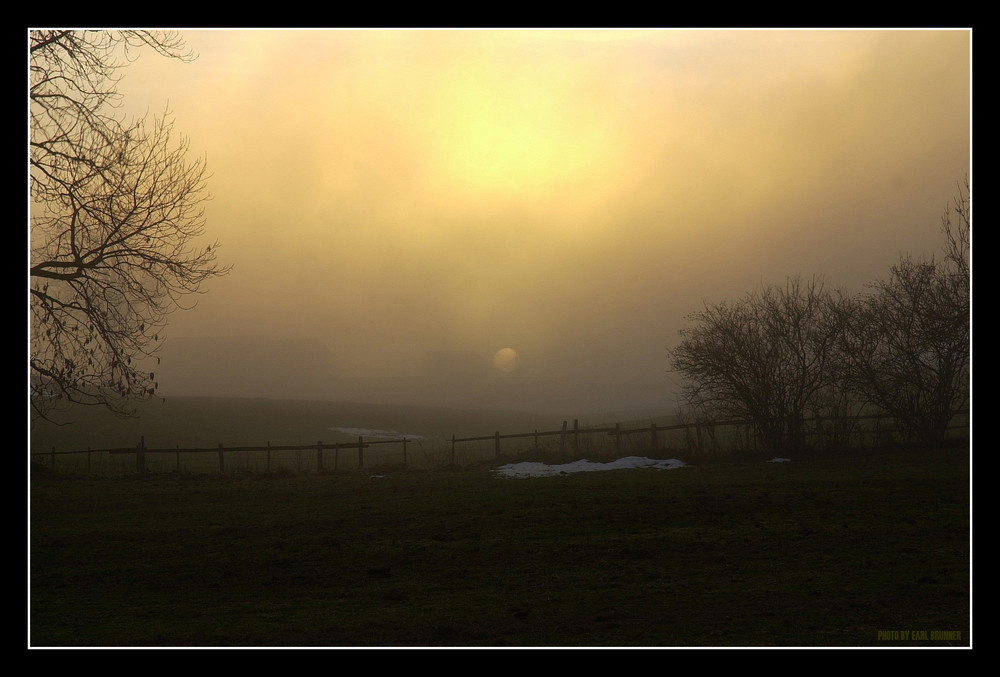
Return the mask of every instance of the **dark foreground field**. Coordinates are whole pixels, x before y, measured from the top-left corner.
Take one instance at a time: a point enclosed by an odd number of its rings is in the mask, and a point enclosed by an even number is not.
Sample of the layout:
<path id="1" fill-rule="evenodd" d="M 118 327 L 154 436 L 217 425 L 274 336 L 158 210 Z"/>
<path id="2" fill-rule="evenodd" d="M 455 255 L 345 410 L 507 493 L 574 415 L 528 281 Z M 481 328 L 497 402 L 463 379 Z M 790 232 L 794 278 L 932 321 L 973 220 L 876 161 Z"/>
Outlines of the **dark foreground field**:
<path id="1" fill-rule="evenodd" d="M 851 646 L 884 647 L 970 646 L 970 510 L 968 449 L 933 451 L 856 452 L 795 458 L 789 463 L 716 463 L 671 470 L 624 470 L 530 479 L 497 479 L 486 468 L 300 475 L 188 476 L 165 475 L 108 479 L 34 476 L 30 485 L 30 646 L 189 646 L 193 647 L 576 646 Z"/>

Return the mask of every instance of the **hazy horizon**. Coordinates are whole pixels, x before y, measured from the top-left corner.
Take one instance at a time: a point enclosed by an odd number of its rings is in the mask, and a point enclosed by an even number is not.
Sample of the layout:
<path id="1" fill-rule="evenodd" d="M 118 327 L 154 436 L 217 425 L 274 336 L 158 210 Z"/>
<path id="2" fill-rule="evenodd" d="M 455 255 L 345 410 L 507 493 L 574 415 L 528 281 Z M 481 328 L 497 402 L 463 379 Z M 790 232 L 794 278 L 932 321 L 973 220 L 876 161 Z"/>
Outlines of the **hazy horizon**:
<path id="1" fill-rule="evenodd" d="M 210 281 L 195 308 L 170 315 L 158 379 L 166 396 L 236 384 L 253 397 L 296 391 L 281 369 L 317 389 L 317 378 L 330 373 L 329 397 L 370 394 L 426 401 L 558 410 L 655 407 L 675 392 L 666 357 L 689 313 L 794 275 L 824 277 L 828 285 L 854 291 L 885 275 L 902 254 L 928 257 L 941 251 L 940 217 L 971 168 L 971 33 L 967 30 L 607 31 L 181 30 L 198 59 L 188 64 L 144 51 L 119 84 L 126 113 L 156 115 L 169 107 L 177 132 L 189 139 L 192 156 L 205 156 L 209 171 L 206 240 L 220 242 L 219 262 L 234 267 L 229 276 Z M 232 337 L 272 342 L 273 349 L 235 348 L 198 363 L 191 343 Z M 499 370 L 493 356 L 507 347 L 518 355 Z M 448 366 L 484 371 L 444 379 Z"/>
<path id="2" fill-rule="evenodd" d="M 351 374 L 322 341 L 311 339 L 275 339 L 259 336 L 176 338 L 168 342 L 163 348 L 158 395 L 165 398 L 180 396 L 231 398 L 260 398 L 365 403 L 379 405 L 422 405 L 463 409 L 508 410 L 565 417 L 633 413 L 653 416 L 676 413 L 677 405 L 672 383 L 663 377 L 630 381 L 588 380 L 587 375 L 567 377 L 534 373 L 529 369 L 499 370 L 494 363 L 494 357 L 469 351 L 432 351 L 427 354 L 423 369 L 416 373 L 385 376 Z"/>

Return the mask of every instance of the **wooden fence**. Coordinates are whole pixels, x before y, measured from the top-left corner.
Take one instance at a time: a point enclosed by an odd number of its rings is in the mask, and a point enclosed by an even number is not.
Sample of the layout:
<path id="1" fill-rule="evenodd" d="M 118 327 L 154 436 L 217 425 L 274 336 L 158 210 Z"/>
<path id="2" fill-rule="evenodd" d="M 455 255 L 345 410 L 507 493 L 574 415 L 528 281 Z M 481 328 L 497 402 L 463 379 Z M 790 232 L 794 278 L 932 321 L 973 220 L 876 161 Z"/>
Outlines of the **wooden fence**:
<path id="1" fill-rule="evenodd" d="M 571 428 L 566 420 L 558 430 L 505 434 L 496 431 L 491 435 L 460 438 L 452 435 L 443 448 L 435 444 L 428 456 L 421 440 L 401 438 L 369 440 L 358 437 L 356 442 L 317 443 L 309 445 L 224 446 L 200 448 L 148 448 L 143 437 L 135 447 L 125 448 L 35 452 L 30 455 L 37 460 L 47 457 L 49 468 L 57 470 L 57 458 L 76 458 L 72 470 L 89 474 L 95 472 L 92 461 L 95 457 L 124 459 L 134 455 L 134 463 L 106 463 L 102 470 L 109 473 L 185 471 L 218 472 L 295 470 L 301 472 L 313 469 L 317 472 L 365 469 L 365 451 L 374 452 L 375 445 L 392 445 L 392 465 L 410 466 L 412 459 L 407 446 L 417 443 L 425 454 L 423 465 L 463 465 L 531 451 L 543 452 L 563 458 L 577 457 L 582 453 L 600 457 L 620 454 L 627 450 L 642 453 L 677 451 L 719 452 L 757 448 L 757 440 L 748 421 L 708 421 L 624 428 L 620 425 L 582 428 L 575 419 Z M 878 446 L 890 442 L 897 431 L 887 418 L 876 416 L 850 418 L 846 427 L 844 419 L 808 419 L 807 438 L 812 437 L 818 446 L 829 445 Z M 968 421 L 958 418 L 951 428 L 968 432 Z M 352 457 L 341 458 L 341 451 L 357 450 L 356 462 Z M 182 464 L 182 459 L 199 456 L 201 462 Z M 294 467 L 286 456 L 294 451 Z M 523 440 L 531 440 L 531 446 L 526 449 Z M 85 467 L 81 468 L 80 457 L 85 457 Z M 387 465 L 384 453 L 381 465 Z"/>
<path id="2" fill-rule="evenodd" d="M 150 457 L 173 457 L 175 462 L 171 470 L 182 472 L 182 456 L 199 454 L 217 457 L 218 472 L 225 473 L 229 470 L 240 470 L 239 465 L 226 460 L 228 454 L 257 454 L 263 457 L 263 471 L 270 472 L 288 465 L 271 463 L 279 452 L 296 452 L 296 471 L 304 470 L 300 452 L 314 452 L 313 458 L 316 471 L 338 470 L 341 464 L 340 451 L 357 449 L 357 464 L 352 463 L 347 467 L 360 469 L 364 467 L 364 450 L 379 444 L 396 444 L 401 446 L 403 463 L 407 464 L 407 447 L 410 441 L 405 438 L 389 440 L 364 440 L 362 436 L 355 442 L 324 443 L 320 441 L 311 445 L 273 445 L 269 442 L 264 446 L 234 446 L 226 447 L 221 443 L 216 447 L 190 448 L 151 448 L 146 446 L 144 436 L 136 447 L 101 449 L 88 448 L 84 450 L 58 451 L 53 447 L 50 452 L 35 452 L 30 455 L 35 459 L 47 458 L 51 469 L 55 470 L 57 457 L 74 456 L 85 456 L 87 475 L 93 472 L 93 457 L 105 454 L 114 457 L 125 455 L 134 455 L 134 470 L 139 473 L 150 471 L 149 462 Z M 333 451 L 331 467 L 330 460 L 329 451 Z"/>
<path id="3" fill-rule="evenodd" d="M 534 431 L 530 433 L 502 434 L 498 431 L 489 436 L 457 438 L 453 435 L 451 439 L 451 458 L 454 465 L 456 443 L 494 440 L 495 457 L 501 457 L 501 439 L 533 439 L 533 449 L 539 449 L 539 438 L 559 436 L 559 453 L 566 453 L 568 445 L 570 451 L 576 454 L 580 449 L 582 440 L 585 436 L 606 434 L 614 437 L 615 451 L 621 451 L 623 437 L 637 433 L 650 435 L 650 449 L 658 448 L 657 439 L 657 430 L 686 429 L 690 424 L 659 427 L 654 423 L 644 428 L 622 429 L 619 423 L 613 427 L 579 428 L 578 420 L 574 420 L 573 428 L 568 430 L 568 422 L 564 421 L 560 430 L 546 431 Z"/>

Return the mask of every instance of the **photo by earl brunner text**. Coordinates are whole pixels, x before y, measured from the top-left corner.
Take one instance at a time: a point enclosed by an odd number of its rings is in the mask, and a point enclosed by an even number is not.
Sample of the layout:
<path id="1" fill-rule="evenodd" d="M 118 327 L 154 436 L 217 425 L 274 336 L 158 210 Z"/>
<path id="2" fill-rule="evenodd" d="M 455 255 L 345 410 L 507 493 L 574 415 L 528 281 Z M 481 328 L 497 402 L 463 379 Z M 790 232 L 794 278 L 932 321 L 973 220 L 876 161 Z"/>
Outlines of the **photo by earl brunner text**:
<path id="1" fill-rule="evenodd" d="M 905 641 L 961 641 L 962 637 L 961 631 L 919 630 L 879 630 L 877 633 L 879 641 L 896 641 L 900 640 Z"/>

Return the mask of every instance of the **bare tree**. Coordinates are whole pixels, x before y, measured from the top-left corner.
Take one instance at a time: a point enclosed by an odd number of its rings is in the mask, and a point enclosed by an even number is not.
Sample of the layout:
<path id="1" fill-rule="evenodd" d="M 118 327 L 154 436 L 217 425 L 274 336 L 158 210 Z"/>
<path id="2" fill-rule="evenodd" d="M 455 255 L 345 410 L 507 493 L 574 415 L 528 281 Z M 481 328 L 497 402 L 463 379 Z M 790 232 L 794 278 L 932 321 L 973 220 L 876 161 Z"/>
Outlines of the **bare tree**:
<path id="1" fill-rule="evenodd" d="M 954 200 L 954 213 L 950 207 L 946 207 L 942 219 L 942 231 L 946 237 L 944 269 L 951 279 L 951 283 L 954 287 L 961 305 L 956 310 L 962 317 L 971 318 L 971 189 L 969 175 L 965 176 L 964 183 L 959 185 L 957 194 Z"/>
<path id="2" fill-rule="evenodd" d="M 114 114 L 120 98 L 116 88 L 122 69 L 135 58 L 137 48 L 147 47 L 168 58 L 191 59 L 177 34 L 141 31 L 88 31 L 42 30 L 30 32 L 29 60 L 30 160 L 30 389 L 33 415 L 48 417 L 59 403 L 99 404 L 123 416 L 134 412 L 134 403 L 153 396 L 157 386 L 152 364 L 168 314 L 180 307 L 184 296 L 198 292 L 203 281 L 229 271 L 216 263 L 216 242 L 200 248 L 195 241 L 204 233 L 205 162 L 187 160 L 188 142 L 182 138 L 175 142 L 169 117 L 124 121 Z"/>
<path id="3" fill-rule="evenodd" d="M 672 367 L 685 375 L 684 394 L 689 405 L 696 408 L 710 408 L 723 415 L 750 420 L 767 447 L 775 449 L 803 445 L 803 423 L 806 412 L 816 409 L 820 394 L 827 394 L 837 381 L 833 370 L 837 332 L 833 322 L 838 315 L 830 310 L 837 297 L 825 290 L 822 281 L 789 278 L 784 287 L 766 287 L 736 303 L 709 305 L 688 318 L 695 325 L 681 331 L 682 340 L 670 354 Z"/>
<path id="4" fill-rule="evenodd" d="M 946 239 L 944 260 L 919 261 L 906 256 L 893 266 L 888 279 L 872 284 L 868 293 L 853 300 L 846 311 L 841 344 L 847 374 L 856 391 L 878 410 L 890 415 L 909 437 L 925 444 L 934 444 L 942 441 L 952 418 L 968 405 L 970 345 L 970 207 L 967 181 L 965 190 L 955 199 L 957 219 L 952 222 L 950 209 L 945 210 L 942 224 Z"/>

